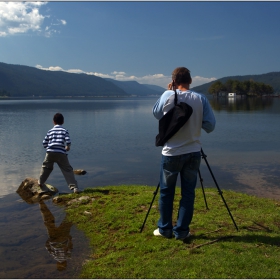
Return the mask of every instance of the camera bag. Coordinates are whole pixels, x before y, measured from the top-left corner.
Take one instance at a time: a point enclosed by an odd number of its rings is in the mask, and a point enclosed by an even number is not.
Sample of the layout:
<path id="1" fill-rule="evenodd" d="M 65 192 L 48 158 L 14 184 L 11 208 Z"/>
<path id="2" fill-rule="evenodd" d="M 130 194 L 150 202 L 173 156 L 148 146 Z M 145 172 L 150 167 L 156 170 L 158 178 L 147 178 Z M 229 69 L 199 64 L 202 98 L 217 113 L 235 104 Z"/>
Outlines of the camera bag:
<path id="1" fill-rule="evenodd" d="M 157 146 L 164 146 L 165 143 L 173 136 L 178 132 L 181 127 L 185 124 L 192 114 L 193 110 L 191 106 L 184 102 L 177 103 L 177 94 L 176 90 L 174 90 L 175 94 L 174 103 L 175 106 L 171 109 L 159 120 L 159 124 L 158 126 L 159 132 L 157 136 L 156 135 L 155 144 Z"/>

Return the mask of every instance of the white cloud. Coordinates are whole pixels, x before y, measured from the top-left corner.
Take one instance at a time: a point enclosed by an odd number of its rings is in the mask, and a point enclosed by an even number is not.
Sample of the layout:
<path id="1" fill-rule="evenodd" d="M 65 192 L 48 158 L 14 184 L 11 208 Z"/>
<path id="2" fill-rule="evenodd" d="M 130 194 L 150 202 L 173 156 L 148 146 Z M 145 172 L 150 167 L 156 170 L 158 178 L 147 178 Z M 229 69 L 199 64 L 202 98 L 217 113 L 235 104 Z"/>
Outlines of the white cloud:
<path id="1" fill-rule="evenodd" d="M 94 72 L 87 72 L 86 74 L 90 75 L 94 75 L 102 78 L 112 78 L 115 77 L 109 74 L 105 74 Z"/>
<path id="2" fill-rule="evenodd" d="M 203 77 L 199 76 L 196 76 L 192 77 L 192 87 L 193 87 L 207 83 L 213 81 L 218 79 L 214 77 L 208 78 Z"/>
<path id="3" fill-rule="evenodd" d="M 89 75 L 94 75 L 103 78 L 109 78 L 114 79 L 120 81 L 136 81 L 140 83 L 141 84 L 147 84 L 156 85 L 160 86 L 164 88 L 167 88 L 168 82 L 169 84 L 171 80 L 171 76 L 166 76 L 162 74 L 147 75 L 145 76 L 139 77 L 131 75 L 127 75 L 125 72 L 115 71 L 109 74 L 100 73 L 96 72 L 87 72 L 80 69 L 71 69 L 65 70 L 62 68 L 58 66 L 51 66 L 47 68 L 45 68 L 40 65 L 36 65 L 36 68 L 43 70 L 54 71 L 62 71 L 70 73 L 74 73 L 81 74 L 81 73 Z M 192 83 L 192 87 L 193 87 L 216 80 L 218 78 L 210 77 L 212 78 L 207 78 L 199 76 L 196 76 L 192 78 L 193 82 Z"/>
<path id="4" fill-rule="evenodd" d="M 59 32 L 59 31 L 51 27 L 56 24 L 51 23 L 50 26 L 43 27 L 45 19 L 51 19 L 51 15 L 45 15 L 41 14 L 39 10 L 43 6 L 47 4 L 47 2 L 0 2 L 0 37 L 8 36 L 30 32 L 37 32 L 38 34 L 42 34 L 48 37 L 55 33 Z M 58 24 L 55 25 L 66 25 L 66 20 L 57 20 Z"/>
<path id="5" fill-rule="evenodd" d="M 112 71 L 112 74 L 117 75 L 125 75 L 127 73 L 123 72 L 114 71 L 113 73 Z"/>

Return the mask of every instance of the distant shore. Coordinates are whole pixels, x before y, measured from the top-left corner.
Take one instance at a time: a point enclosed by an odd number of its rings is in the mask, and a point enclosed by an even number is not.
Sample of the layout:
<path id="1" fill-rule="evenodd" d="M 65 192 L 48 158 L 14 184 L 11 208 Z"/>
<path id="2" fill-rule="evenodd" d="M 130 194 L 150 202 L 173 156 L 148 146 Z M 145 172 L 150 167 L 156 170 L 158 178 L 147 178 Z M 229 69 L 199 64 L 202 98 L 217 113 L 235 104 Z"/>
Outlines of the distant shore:
<path id="1" fill-rule="evenodd" d="M 103 96 L 50 96 L 46 97 L 42 96 L 30 96 L 20 97 L 16 96 L 12 97 L 6 97 L 0 96 L 0 99 L 29 99 L 27 100 L 34 99 L 77 99 L 82 99 L 107 98 L 149 98 L 158 97 L 161 95 L 150 95 L 142 96 L 138 95 L 124 96 L 111 96 L 105 95 Z"/>

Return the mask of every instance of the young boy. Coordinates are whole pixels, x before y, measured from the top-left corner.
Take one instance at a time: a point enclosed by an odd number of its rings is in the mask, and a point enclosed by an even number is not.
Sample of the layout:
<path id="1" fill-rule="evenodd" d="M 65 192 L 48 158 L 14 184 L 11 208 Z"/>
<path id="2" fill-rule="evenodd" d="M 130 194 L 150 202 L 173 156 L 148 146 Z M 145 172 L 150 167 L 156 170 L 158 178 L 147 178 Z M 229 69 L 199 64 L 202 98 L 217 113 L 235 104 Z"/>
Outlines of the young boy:
<path id="1" fill-rule="evenodd" d="M 64 176 L 65 179 L 70 189 L 75 193 L 79 193 L 78 185 L 74 175 L 73 169 L 69 163 L 66 151 L 69 151 L 70 149 L 71 142 L 68 131 L 61 126 L 64 122 L 64 116 L 60 113 L 56 113 L 53 118 L 54 127 L 50 130 L 48 132 L 43 141 L 43 147 L 46 148 L 46 155 L 42 167 L 40 176 L 38 182 L 41 187 L 45 183 L 52 171 L 54 163 L 57 163 Z"/>

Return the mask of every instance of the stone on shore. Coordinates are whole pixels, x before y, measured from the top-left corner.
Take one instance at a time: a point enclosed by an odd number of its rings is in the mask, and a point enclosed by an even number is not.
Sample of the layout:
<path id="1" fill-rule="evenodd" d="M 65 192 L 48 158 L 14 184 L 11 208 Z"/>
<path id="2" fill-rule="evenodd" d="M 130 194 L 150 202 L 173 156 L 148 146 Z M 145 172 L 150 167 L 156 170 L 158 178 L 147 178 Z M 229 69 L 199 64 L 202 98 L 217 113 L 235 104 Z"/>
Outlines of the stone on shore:
<path id="1" fill-rule="evenodd" d="M 73 170 L 73 171 L 75 175 L 85 175 L 87 172 L 85 170 L 81 169 L 77 169 Z"/>
<path id="2" fill-rule="evenodd" d="M 57 192 L 58 194 L 58 189 L 48 184 L 44 184 L 41 188 L 38 183 L 38 179 L 30 178 L 26 178 L 20 185 L 16 191 L 23 200 L 29 204 L 33 204 L 38 202 L 41 200 L 45 200 L 50 198 L 56 194 Z"/>

